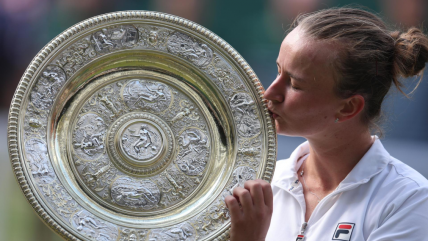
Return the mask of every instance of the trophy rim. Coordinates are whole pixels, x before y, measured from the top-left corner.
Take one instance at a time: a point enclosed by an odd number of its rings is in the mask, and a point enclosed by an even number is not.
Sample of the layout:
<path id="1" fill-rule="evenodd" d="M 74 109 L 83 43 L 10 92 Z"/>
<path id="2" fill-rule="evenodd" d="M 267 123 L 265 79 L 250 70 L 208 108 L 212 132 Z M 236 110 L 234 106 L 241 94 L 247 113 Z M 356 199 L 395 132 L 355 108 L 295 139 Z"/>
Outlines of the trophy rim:
<path id="1" fill-rule="evenodd" d="M 258 78 L 252 69 L 238 52 L 225 41 L 214 33 L 202 26 L 186 19 L 169 14 L 152 11 L 137 10 L 135 11 L 121 11 L 104 14 L 93 17 L 78 23 L 69 28 L 57 36 L 41 49 L 28 66 L 23 75 L 14 94 L 9 111 L 7 136 L 8 142 L 8 150 L 12 168 L 18 183 L 28 202 L 47 226 L 64 238 L 68 240 L 79 240 L 79 238 L 63 227 L 62 221 L 52 218 L 43 201 L 31 187 L 31 181 L 24 171 L 25 165 L 22 149 L 25 142 L 20 137 L 20 119 L 25 111 L 21 108 L 24 104 L 30 88 L 36 80 L 38 70 L 46 65 L 52 53 L 56 53 L 70 39 L 74 36 L 86 33 L 88 29 L 93 29 L 99 25 L 117 21 L 130 20 L 150 20 L 169 23 L 177 25 L 181 28 L 200 35 L 204 38 L 208 40 L 231 59 L 235 66 L 239 67 L 246 78 L 250 80 L 252 85 L 247 86 L 252 89 L 252 91 L 263 106 L 263 108 L 260 114 L 266 124 L 263 128 L 268 140 L 267 142 L 266 161 L 261 172 L 261 179 L 271 182 L 276 161 L 277 142 L 274 122 L 267 108 L 265 99 L 263 98 L 264 90 Z M 230 228 L 230 222 L 225 229 L 217 236 L 210 239 L 218 240 L 228 240 Z"/>

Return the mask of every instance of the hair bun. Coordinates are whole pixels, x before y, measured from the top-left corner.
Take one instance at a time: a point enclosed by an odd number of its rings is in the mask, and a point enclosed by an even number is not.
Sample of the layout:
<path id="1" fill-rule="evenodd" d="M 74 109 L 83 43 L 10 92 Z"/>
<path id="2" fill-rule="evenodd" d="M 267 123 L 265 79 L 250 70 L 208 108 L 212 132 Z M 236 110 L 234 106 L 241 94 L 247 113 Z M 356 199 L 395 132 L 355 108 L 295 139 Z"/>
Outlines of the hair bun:
<path id="1" fill-rule="evenodd" d="M 428 39 L 422 32 L 422 31 L 416 28 L 410 28 L 407 32 L 403 33 L 396 31 L 392 32 L 391 36 L 395 41 L 395 48 L 394 71 L 395 73 L 404 77 L 408 77 L 412 76 L 417 75 L 425 68 L 425 64 L 428 60 Z"/>

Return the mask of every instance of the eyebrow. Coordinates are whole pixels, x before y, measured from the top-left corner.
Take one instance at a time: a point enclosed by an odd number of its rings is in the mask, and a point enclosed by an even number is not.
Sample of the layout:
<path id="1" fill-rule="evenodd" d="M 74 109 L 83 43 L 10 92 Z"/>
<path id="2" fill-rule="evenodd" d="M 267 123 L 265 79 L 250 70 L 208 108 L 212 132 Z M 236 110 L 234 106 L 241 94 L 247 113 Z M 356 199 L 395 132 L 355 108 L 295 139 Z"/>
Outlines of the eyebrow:
<path id="1" fill-rule="evenodd" d="M 298 81 L 302 82 L 306 82 L 307 81 L 303 78 L 297 76 L 293 74 L 288 71 L 285 71 L 286 74 L 292 78 Z M 276 62 L 279 69 L 280 66 L 278 62 Z"/>

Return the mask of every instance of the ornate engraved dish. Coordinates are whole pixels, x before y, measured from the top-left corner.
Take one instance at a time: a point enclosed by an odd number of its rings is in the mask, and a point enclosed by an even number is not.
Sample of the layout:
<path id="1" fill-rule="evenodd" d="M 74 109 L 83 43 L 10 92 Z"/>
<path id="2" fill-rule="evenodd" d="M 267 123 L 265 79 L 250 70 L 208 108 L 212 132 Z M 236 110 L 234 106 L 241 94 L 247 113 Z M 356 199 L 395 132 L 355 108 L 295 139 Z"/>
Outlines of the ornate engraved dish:
<path id="1" fill-rule="evenodd" d="M 29 202 L 46 224 L 67 240 L 127 241 L 136 240 L 227 240 L 230 221 L 224 198 L 237 186 L 250 179 L 260 178 L 270 181 L 274 170 L 276 155 L 276 134 L 263 99 L 263 88 L 251 68 L 233 48 L 207 29 L 184 19 L 162 13 L 139 11 L 113 13 L 91 18 L 68 29 L 43 48 L 30 64 L 20 82 L 11 105 L 9 117 L 8 139 L 11 162 L 18 181 Z"/>

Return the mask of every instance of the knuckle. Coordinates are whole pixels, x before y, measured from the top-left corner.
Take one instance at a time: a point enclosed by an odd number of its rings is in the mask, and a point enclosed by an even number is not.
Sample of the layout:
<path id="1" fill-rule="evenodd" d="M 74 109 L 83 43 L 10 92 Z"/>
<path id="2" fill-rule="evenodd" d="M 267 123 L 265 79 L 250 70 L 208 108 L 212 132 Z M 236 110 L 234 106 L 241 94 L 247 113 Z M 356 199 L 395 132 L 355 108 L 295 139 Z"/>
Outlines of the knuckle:
<path id="1" fill-rule="evenodd" d="M 245 197 L 243 198 L 250 197 L 251 196 L 249 191 L 245 189 L 244 189 L 240 191 L 239 196 L 240 197 Z"/>
<path id="2" fill-rule="evenodd" d="M 265 218 L 266 214 L 265 212 L 261 211 L 256 211 L 255 213 L 255 217 L 259 220 L 263 220 Z"/>
<path id="3" fill-rule="evenodd" d="M 273 213 L 273 208 L 271 207 L 266 207 L 266 213 L 269 213 L 267 214 L 272 215 Z"/>
<path id="4" fill-rule="evenodd" d="M 244 183 L 244 187 L 247 189 L 251 187 L 253 184 L 254 186 L 255 181 L 253 180 L 249 180 Z"/>

